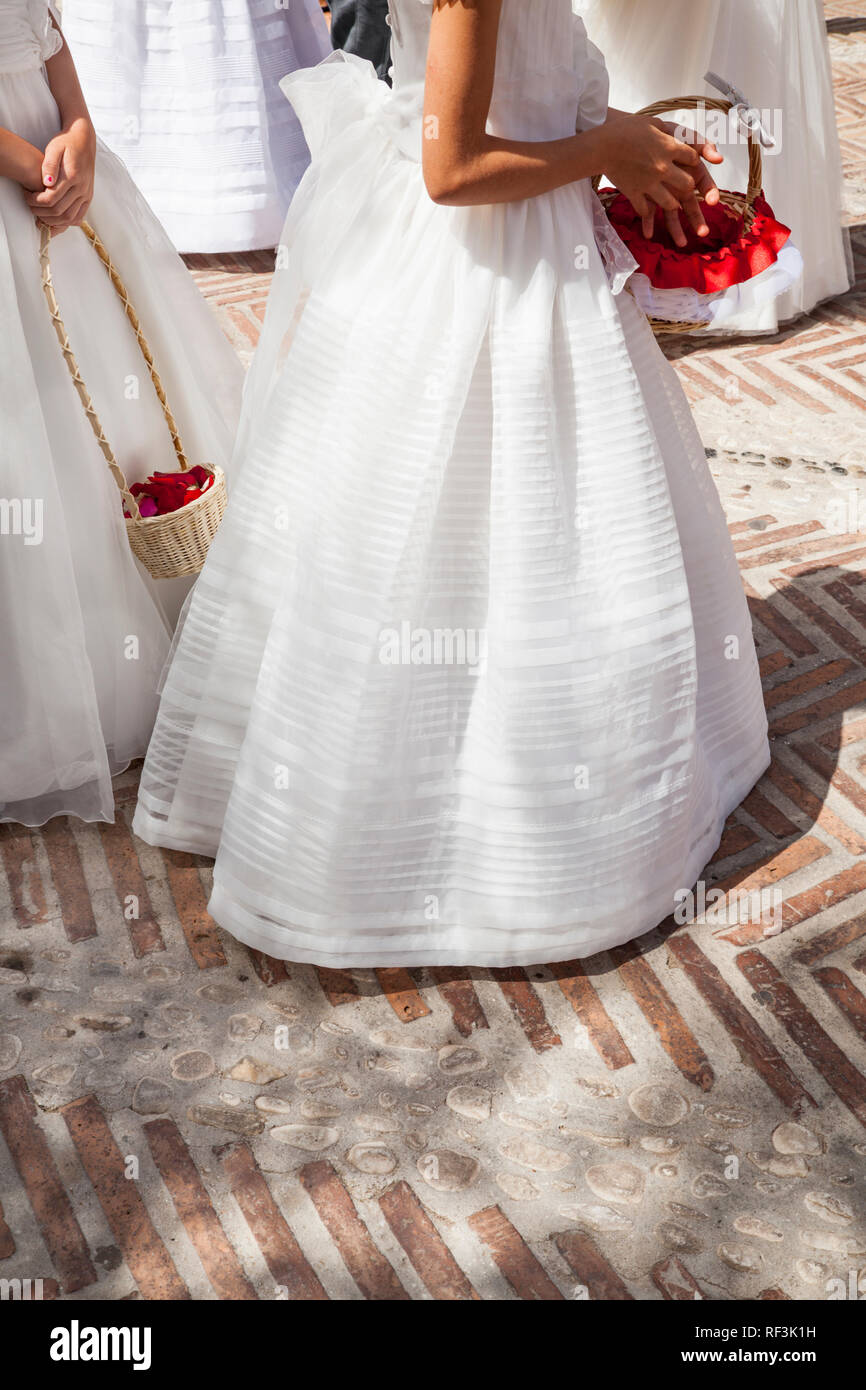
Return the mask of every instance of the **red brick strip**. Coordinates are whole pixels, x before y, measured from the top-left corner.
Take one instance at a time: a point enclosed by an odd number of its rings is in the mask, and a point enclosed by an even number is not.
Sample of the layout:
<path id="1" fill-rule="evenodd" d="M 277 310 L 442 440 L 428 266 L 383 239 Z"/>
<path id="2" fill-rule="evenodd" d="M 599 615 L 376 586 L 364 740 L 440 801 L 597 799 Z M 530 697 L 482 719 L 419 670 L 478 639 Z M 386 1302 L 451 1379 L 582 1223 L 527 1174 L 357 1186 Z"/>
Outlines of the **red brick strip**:
<path id="1" fill-rule="evenodd" d="M 379 1199 L 379 1205 L 390 1227 L 431 1296 L 438 1301 L 456 1301 L 479 1300 L 479 1296 L 457 1263 L 436 1229 L 418 1198 L 406 1182 L 400 1181 L 388 1188 Z"/>
<path id="2" fill-rule="evenodd" d="M 593 1045 L 609 1069 L 617 1070 L 633 1064 L 634 1059 L 624 1039 L 608 1014 L 580 962 L 573 961 L 549 966 L 563 993 L 573 1008 Z"/>
<path id="3" fill-rule="evenodd" d="M 430 974 L 437 984 L 440 994 L 445 1000 L 451 1010 L 454 1024 L 461 1036 L 468 1037 L 477 1029 L 488 1029 L 489 1024 L 475 989 L 469 969 L 464 967 L 430 967 Z"/>
<path id="4" fill-rule="evenodd" d="M 774 760 L 767 775 L 787 798 L 811 818 L 814 824 L 820 827 L 853 855 L 866 854 L 866 840 L 852 829 L 823 802 L 821 798 L 813 793 L 795 777 L 789 768 Z"/>
<path id="5" fill-rule="evenodd" d="M 95 937 L 97 933 L 90 897 L 77 846 L 66 818 L 54 818 L 44 825 L 40 831 L 49 860 L 54 886 L 60 902 L 63 925 L 68 939 L 75 943 Z"/>
<path id="6" fill-rule="evenodd" d="M 63 1107 L 61 1112 L 115 1239 L 143 1298 L 149 1300 L 187 1300 L 190 1295 L 150 1218 L 135 1181 L 125 1176 L 125 1161 L 95 1096 L 86 1096 Z"/>
<path id="7" fill-rule="evenodd" d="M 31 835 L 23 827 L 4 825 L 0 827 L 0 850 L 10 890 L 15 920 L 20 928 L 27 928 L 47 920 L 49 916 L 42 879 L 36 862 Z"/>
<path id="8" fill-rule="evenodd" d="M 839 579 L 824 585 L 824 591 L 838 602 L 861 626 L 866 627 L 866 606 L 854 594 L 846 581 Z"/>
<path id="9" fill-rule="evenodd" d="M 701 994 L 729 1035 L 743 1062 L 753 1068 L 785 1106 L 798 1115 L 804 1106 L 817 1104 L 746 1007 L 742 1004 L 716 967 L 702 951 L 691 936 L 681 933 L 668 939 L 668 949 L 684 968 L 690 981 Z"/>
<path id="10" fill-rule="evenodd" d="M 784 904 L 783 915 L 786 926 L 799 924 L 828 909 L 857 895 L 866 889 L 866 862 L 862 861 L 852 867 L 830 877 L 815 887 L 793 897 Z"/>
<path id="11" fill-rule="evenodd" d="M 861 1039 L 866 1040 L 866 998 L 842 970 L 835 968 L 822 968 L 813 973 L 830 998 L 840 1010 Z"/>
<path id="12" fill-rule="evenodd" d="M 195 964 L 202 970 L 224 966 L 227 962 L 216 924 L 207 912 L 207 902 L 194 856 L 183 852 L 164 849 L 160 852 L 166 867 L 167 879 L 179 920 Z"/>
<path id="13" fill-rule="evenodd" d="M 394 1011 L 402 1022 L 408 1023 L 430 1014 L 431 1011 L 422 998 L 409 971 L 401 968 L 389 968 L 375 971 L 380 985 Z"/>
<path id="14" fill-rule="evenodd" d="M 349 1194 L 330 1162 L 324 1160 L 307 1164 L 300 1172 L 301 1180 L 353 1279 L 367 1299 L 373 1301 L 401 1301 L 410 1299 L 392 1266 L 375 1245 Z"/>
<path id="15" fill-rule="evenodd" d="M 858 894 L 866 889 L 866 862 L 861 862 L 823 881 L 817 885 L 783 902 L 781 916 L 781 928 L 783 932 L 799 926 L 813 917 Z M 765 938 L 765 927 L 760 921 L 743 924 L 723 934 L 723 939 L 739 946 L 756 944 Z"/>
<path id="16" fill-rule="evenodd" d="M 276 1284 L 287 1290 L 289 1301 L 326 1301 L 328 1297 L 314 1270 L 305 1257 L 274 1198 L 248 1145 L 242 1143 L 223 1151 L 222 1162 L 231 1183 L 234 1196 Z"/>
<path id="17" fill-rule="evenodd" d="M 780 650 L 771 653 L 759 660 L 759 667 L 761 676 L 764 681 L 776 674 L 780 670 L 785 669 L 791 665 L 791 660 L 784 651 Z"/>
<path id="18" fill-rule="evenodd" d="M 683 1263 L 677 1257 L 672 1257 L 655 1265 L 652 1270 L 652 1280 L 667 1301 L 699 1301 L 708 1297 Z"/>
<path id="19" fill-rule="evenodd" d="M 853 545 L 864 538 L 854 533 L 837 535 L 824 532 L 814 539 L 781 546 L 776 549 L 767 549 L 756 555 L 749 555 L 739 560 L 741 570 L 785 564 L 788 560 L 797 562 L 803 557 L 825 557 L 828 550 L 835 552 L 828 558 L 832 559 L 845 552 L 839 549 Z"/>
<path id="20" fill-rule="evenodd" d="M 611 958 L 619 965 L 619 976 L 629 990 L 649 1023 L 656 1033 L 663 1048 L 685 1078 L 704 1092 L 711 1090 L 715 1079 L 712 1067 L 700 1044 L 686 1024 L 674 1002 L 654 972 L 641 955 L 639 946 L 632 944 L 610 952 Z"/>
<path id="21" fill-rule="evenodd" d="M 499 986 L 515 1018 L 522 1028 L 533 1049 L 539 1053 L 562 1045 L 562 1040 L 548 1022 L 541 999 L 530 981 L 526 971 L 520 968 L 492 969 L 491 974 Z"/>
<path id="22" fill-rule="evenodd" d="M 604 1301 L 618 1301 L 633 1300 L 633 1296 L 616 1271 L 602 1255 L 589 1235 L 581 1231 L 570 1231 L 553 1236 L 557 1248 L 583 1286 L 587 1288 L 593 1300 Z"/>
<path id="23" fill-rule="evenodd" d="M 838 680 L 849 672 L 855 669 L 853 663 L 845 660 L 837 660 L 802 673 L 774 687 L 765 693 L 765 707 L 769 711 L 814 690 L 823 688 Z"/>
<path id="24" fill-rule="evenodd" d="M 798 827 L 759 790 L 754 790 L 743 803 L 743 809 L 765 829 L 777 839 L 784 839 L 798 833 Z"/>
<path id="25" fill-rule="evenodd" d="M 852 566 L 857 562 L 866 559 L 866 547 L 860 547 L 842 552 L 835 552 L 823 558 L 805 562 L 785 568 L 784 574 L 793 578 L 817 574 L 824 570 L 844 570 Z M 833 538 L 844 542 L 844 537 Z"/>
<path id="26" fill-rule="evenodd" d="M 731 537 L 750 535 L 766 536 L 769 532 L 765 529 L 778 525 L 777 518 L 770 515 L 765 515 L 729 524 L 728 529 Z"/>
<path id="27" fill-rule="evenodd" d="M 274 958 L 256 949 L 248 948 L 250 957 L 258 978 L 268 987 L 290 980 L 291 976 L 285 961 Z"/>
<path id="28" fill-rule="evenodd" d="M 784 617 L 746 583 L 745 588 L 749 607 L 752 618 L 781 641 L 787 650 L 799 657 L 817 654 L 817 647 L 794 624 Z"/>
<path id="29" fill-rule="evenodd" d="M 5 1260 L 15 1253 L 16 1245 L 12 1232 L 5 1220 L 5 1215 L 1 1202 L 0 1205 L 0 1260 Z"/>
<path id="30" fill-rule="evenodd" d="M 739 538 L 734 541 L 734 550 L 738 553 L 751 550 L 765 549 L 780 541 L 796 539 L 820 529 L 818 522 L 812 521 L 766 531 L 760 532 L 747 524 L 739 533 Z"/>
<path id="31" fill-rule="evenodd" d="M 837 765 L 837 755 L 827 752 L 816 744 L 798 743 L 793 747 L 798 756 L 810 766 L 836 790 L 848 800 L 862 813 L 866 815 L 866 791 Z"/>
<path id="32" fill-rule="evenodd" d="M 357 1001 L 359 994 L 357 984 L 347 972 L 321 967 L 315 967 L 321 988 L 332 1007 L 336 1007 Z"/>
<path id="33" fill-rule="evenodd" d="M 60 1277 L 65 1292 L 72 1293 L 97 1282 L 97 1273 L 91 1261 L 89 1250 L 42 1130 L 36 1121 L 37 1109 L 23 1076 L 15 1076 L 0 1082 L 0 1127 L 31 1205 L 53 1264 Z"/>
<path id="34" fill-rule="evenodd" d="M 207 1191 L 176 1123 L 168 1118 L 158 1118 L 143 1125 L 154 1161 L 174 1203 L 175 1208 L 200 1259 L 206 1275 L 219 1298 L 229 1300 L 255 1300 L 257 1296 L 224 1232 Z"/>
<path id="35" fill-rule="evenodd" d="M 715 864 L 742 852 L 759 843 L 759 836 L 748 826 L 737 823 L 730 823 L 726 829 L 715 856 L 711 862 Z"/>
<path id="36" fill-rule="evenodd" d="M 809 621 L 812 630 L 822 630 L 843 651 L 854 657 L 861 666 L 866 665 L 866 648 L 857 636 L 831 616 L 825 609 L 806 594 L 790 584 L 787 579 L 774 578 L 772 582 L 775 588 L 784 594 L 787 600 L 795 605 Z"/>
<path id="37" fill-rule="evenodd" d="M 793 959 L 800 964 L 810 965 L 866 936 L 866 915 L 860 915 L 813 938 L 805 945 L 793 953 Z"/>
<path id="38" fill-rule="evenodd" d="M 844 724 L 842 728 L 835 727 L 818 738 L 818 743 L 823 747 L 832 751 L 836 751 L 866 740 L 866 718 L 850 720 Z"/>
<path id="39" fill-rule="evenodd" d="M 476 1235 L 489 1249 L 501 1273 L 522 1301 L 546 1301 L 563 1300 L 564 1296 L 552 1281 L 519 1233 L 498 1206 L 492 1206 L 469 1216 L 468 1223 Z"/>
<path id="40" fill-rule="evenodd" d="M 99 823 L 99 831 L 103 848 L 128 929 L 134 955 L 138 958 L 166 949 L 160 928 L 153 912 L 145 880 L 143 876 L 131 833 L 125 821 L 119 815 L 114 824 Z M 126 918 L 125 899 L 133 895 L 138 901 L 138 917 L 131 919 Z"/>
<path id="41" fill-rule="evenodd" d="M 851 709 L 860 704 L 866 697 L 866 681 L 843 688 L 828 696 L 778 719 L 771 727 L 770 732 L 775 737 L 780 735 L 794 733 Z"/>
<path id="42" fill-rule="evenodd" d="M 818 1023 L 771 962 L 757 950 L 745 951 L 737 957 L 737 964 L 757 992 L 758 1000 L 771 1010 L 810 1062 L 820 1073 L 827 1084 L 860 1121 L 866 1127 L 866 1080 Z"/>
<path id="43" fill-rule="evenodd" d="M 736 889 L 740 894 L 757 892 L 764 889 L 769 889 L 798 871 L 831 854 L 830 848 L 813 836 L 805 836 L 799 840 L 783 849 L 772 852 L 765 858 L 745 870 L 741 869 L 711 884 L 713 889 L 719 889 L 727 894 Z M 721 932 L 722 939 L 732 940 L 736 944 L 736 934 L 741 928 L 733 928 L 731 934 Z"/>

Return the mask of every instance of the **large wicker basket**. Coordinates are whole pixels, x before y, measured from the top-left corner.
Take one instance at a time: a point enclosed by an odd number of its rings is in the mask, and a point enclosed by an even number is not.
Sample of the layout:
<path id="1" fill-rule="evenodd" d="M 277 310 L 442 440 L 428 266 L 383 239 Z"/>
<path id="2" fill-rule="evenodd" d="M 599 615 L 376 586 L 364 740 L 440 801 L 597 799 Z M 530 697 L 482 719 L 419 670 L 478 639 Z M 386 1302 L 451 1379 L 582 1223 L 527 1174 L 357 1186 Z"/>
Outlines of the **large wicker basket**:
<path id="1" fill-rule="evenodd" d="M 751 128 L 748 135 L 749 169 L 748 189 L 745 193 L 721 191 L 720 204 L 731 211 L 732 218 L 742 219 L 746 230 L 750 230 L 755 220 L 755 204 L 763 189 L 763 160 L 760 143 Z M 736 103 L 726 99 L 703 96 L 688 96 L 654 103 L 642 109 L 638 114 L 653 117 L 676 111 L 705 109 L 730 114 Z M 650 318 L 649 322 L 655 334 L 660 337 L 669 335 L 703 331 L 709 326 L 710 320 L 678 322 Z M 606 210 L 618 195 L 618 190 L 611 188 L 601 189 L 601 175 L 593 179 L 593 186 Z"/>
<path id="2" fill-rule="evenodd" d="M 52 280 L 50 261 L 50 232 L 44 225 L 41 229 L 40 256 L 43 289 L 64 358 L 92 429 L 125 504 L 127 534 L 132 550 L 154 578 L 173 578 L 197 574 L 203 566 L 209 546 L 218 529 L 227 505 L 227 487 L 224 472 L 219 466 L 202 465 L 213 477 L 212 486 L 199 498 L 168 514 L 144 518 L 108 441 L 90 395 L 83 380 L 62 319 Z M 103 244 L 92 227 L 85 223 L 80 227 L 105 268 L 134 332 L 166 420 L 181 472 L 190 467 L 150 349 L 127 291 Z"/>

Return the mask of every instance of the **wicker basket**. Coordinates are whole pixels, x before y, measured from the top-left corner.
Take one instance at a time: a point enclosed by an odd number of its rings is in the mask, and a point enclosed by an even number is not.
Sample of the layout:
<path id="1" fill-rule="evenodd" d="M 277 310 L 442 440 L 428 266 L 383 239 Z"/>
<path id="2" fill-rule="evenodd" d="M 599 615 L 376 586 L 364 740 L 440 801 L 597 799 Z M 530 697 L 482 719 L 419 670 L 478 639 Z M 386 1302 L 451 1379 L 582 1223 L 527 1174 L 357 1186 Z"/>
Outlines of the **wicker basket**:
<path id="1" fill-rule="evenodd" d="M 763 161 L 760 143 L 751 129 L 748 138 L 749 162 L 748 190 L 744 193 L 721 191 L 720 205 L 730 210 L 732 218 L 743 219 L 746 230 L 751 229 L 755 218 L 755 203 L 763 189 Z M 735 107 L 731 100 L 702 96 L 691 96 L 653 103 L 637 114 L 653 117 L 680 110 L 693 110 L 704 109 L 729 113 Z M 702 331 L 709 326 L 711 320 L 682 322 L 660 320 L 650 317 L 649 322 L 657 337 Z M 601 176 L 595 176 L 593 186 L 606 210 L 619 193 L 616 189 L 601 189 Z"/>
<path id="2" fill-rule="evenodd" d="M 209 546 L 218 529 L 227 505 L 227 486 L 224 471 L 218 466 L 202 465 L 213 477 L 213 484 L 201 497 L 166 515 L 143 517 L 107 439 L 72 350 L 55 295 L 50 266 L 50 231 L 43 225 L 41 229 L 40 256 L 43 289 L 64 358 L 92 429 L 125 504 L 127 534 L 132 550 L 154 578 L 173 578 L 197 574 L 203 566 Z M 181 472 L 190 467 L 151 352 L 125 287 L 104 246 L 93 228 L 84 222 L 81 228 L 106 270 L 132 327 L 150 375 L 168 427 Z"/>

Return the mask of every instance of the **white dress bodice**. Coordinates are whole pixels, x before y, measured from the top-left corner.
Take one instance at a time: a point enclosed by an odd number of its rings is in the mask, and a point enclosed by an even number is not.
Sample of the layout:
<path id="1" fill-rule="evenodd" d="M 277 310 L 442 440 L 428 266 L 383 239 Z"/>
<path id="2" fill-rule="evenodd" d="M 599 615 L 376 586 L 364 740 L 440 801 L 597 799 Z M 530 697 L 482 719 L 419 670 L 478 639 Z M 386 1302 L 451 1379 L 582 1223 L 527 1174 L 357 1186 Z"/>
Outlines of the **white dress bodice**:
<path id="1" fill-rule="evenodd" d="M 51 22 L 48 0 L 0 0 L 0 75 L 37 69 L 49 58 L 55 55 L 63 45 L 61 35 Z"/>
<path id="2" fill-rule="evenodd" d="M 572 0 L 503 0 L 494 87 L 488 125 L 490 133 L 510 138 L 537 141 L 564 137 L 603 122 L 607 112 L 609 83 L 603 56 L 589 40 L 582 20 L 573 13 Z M 393 90 L 392 110 L 406 127 L 415 127 L 422 117 L 432 0 L 390 0 L 390 15 L 392 32 Z"/>

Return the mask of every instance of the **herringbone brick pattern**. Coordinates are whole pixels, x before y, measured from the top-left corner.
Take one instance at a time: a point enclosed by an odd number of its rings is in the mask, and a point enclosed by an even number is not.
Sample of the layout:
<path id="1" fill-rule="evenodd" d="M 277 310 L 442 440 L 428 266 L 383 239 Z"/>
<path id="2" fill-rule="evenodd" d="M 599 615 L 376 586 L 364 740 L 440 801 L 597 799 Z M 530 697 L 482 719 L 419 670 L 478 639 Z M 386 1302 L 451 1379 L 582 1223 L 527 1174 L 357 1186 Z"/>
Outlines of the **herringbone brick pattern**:
<path id="1" fill-rule="evenodd" d="M 866 1153 L 866 543 L 807 522 L 791 528 L 765 515 L 732 527 L 754 618 L 773 734 L 773 769 L 729 823 L 706 890 L 779 891 L 777 919 L 665 924 L 641 943 L 593 960 L 525 970 L 328 971 L 279 963 L 237 946 L 208 919 L 206 861 L 141 845 L 128 830 L 136 774 L 121 778 L 115 827 L 53 822 L 40 833 L 7 826 L 0 836 L 4 1006 L 0 1128 L 5 1140 L 0 1265 L 7 1277 L 43 1277 L 60 1296 L 171 1298 L 503 1299 L 824 1297 L 830 1279 L 847 1279 L 864 1250 L 863 1159 Z M 574 1059 L 567 1083 L 555 1067 L 566 1048 Z M 54 1060 L 30 1069 L 51 1038 Z"/>
<path id="2" fill-rule="evenodd" d="M 731 525 L 755 624 L 773 738 L 773 768 L 729 823 L 705 892 L 777 894 L 775 915 L 665 923 L 637 945 L 587 961 L 526 970 L 327 971 L 277 962 L 240 947 L 207 916 L 208 862 L 142 845 L 130 834 L 137 770 L 118 778 L 117 824 L 101 827 L 56 820 L 39 832 L 0 826 L 0 1279 L 43 1279 L 43 1297 L 94 1299 L 815 1299 L 858 1286 L 866 1265 L 866 1051 L 866 534 L 832 534 L 821 519 L 777 517 L 768 510 Z M 862 409 L 863 314 L 856 295 L 774 342 L 691 352 L 677 363 L 690 392 L 726 391 L 727 372 L 780 411 L 801 391 L 832 432 L 836 412 Z M 264 312 L 270 258 L 194 258 L 190 263 L 240 351 L 250 354 Z M 863 0 L 833 0 L 827 14 L 857 31 Z M 854 82 L 842 95 L 843 120 L 857 121 Z"/>

